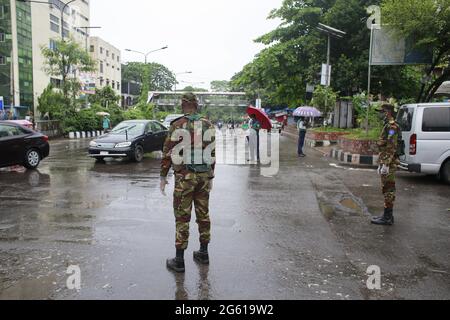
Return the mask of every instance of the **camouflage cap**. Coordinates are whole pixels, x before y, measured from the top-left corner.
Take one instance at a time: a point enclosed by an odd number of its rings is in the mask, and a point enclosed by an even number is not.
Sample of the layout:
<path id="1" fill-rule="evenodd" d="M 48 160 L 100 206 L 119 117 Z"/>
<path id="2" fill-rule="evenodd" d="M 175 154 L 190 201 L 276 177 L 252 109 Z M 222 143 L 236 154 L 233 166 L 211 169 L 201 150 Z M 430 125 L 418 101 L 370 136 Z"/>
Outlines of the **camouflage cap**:
<path id="1" fill-rule="evenodd" d="M 182 97 L 182 101 L 184 102 L 191 103 L 198 103 L 196 95 L 192 93 L 185 93 Z"/>

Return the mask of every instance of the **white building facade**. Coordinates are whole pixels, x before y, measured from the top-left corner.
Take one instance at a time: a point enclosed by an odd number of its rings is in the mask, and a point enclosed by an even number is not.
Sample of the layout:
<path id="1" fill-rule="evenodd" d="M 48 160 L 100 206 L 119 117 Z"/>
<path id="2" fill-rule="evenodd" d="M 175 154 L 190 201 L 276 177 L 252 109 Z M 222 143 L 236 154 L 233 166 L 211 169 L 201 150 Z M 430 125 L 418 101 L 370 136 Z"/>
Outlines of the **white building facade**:
<path id="1" fill-rule="evenodd" d="M 89 32 L 90 20 L 90 11 L 89 0 L 77 0 L 66 6 L 67 0 L 63 2 L 59 0 L 49 0 L 49 5 L 38 3 L 31 3 L 32 40 L 33 62 L 33 82 L 34 96 L 35 114 L 37 114 L 36 107 L 38 104 L 37 99 L 47 86 L 51 82 L 58 86 L 61 80 L 56 77 L 51 77 L 46 74 L 44 70 L 45 61 L 40 49 L 45 46 L 52 48 L 55 44 L 55 40 L 61 39 L 63 35 L 67 39 L 71 37 L 75 40 L 84 48 L 88 51 L 89 39 Z M 61 12 L 64 7 L 63 19 L 61 16 Z"/>
<path id="2" fill-rule="evenodd" d="M 94 76 L 95 84 L 95 88 L 100 89 L 109 86 L 115 91 L 117 95 L 121 95 L 121 78 L 122 80 L 121 71 L 121 51 L 106 41 L 98 37 L 89 37 L 89 49 L 91 56 L 97 63 L 97 69 Z"/>

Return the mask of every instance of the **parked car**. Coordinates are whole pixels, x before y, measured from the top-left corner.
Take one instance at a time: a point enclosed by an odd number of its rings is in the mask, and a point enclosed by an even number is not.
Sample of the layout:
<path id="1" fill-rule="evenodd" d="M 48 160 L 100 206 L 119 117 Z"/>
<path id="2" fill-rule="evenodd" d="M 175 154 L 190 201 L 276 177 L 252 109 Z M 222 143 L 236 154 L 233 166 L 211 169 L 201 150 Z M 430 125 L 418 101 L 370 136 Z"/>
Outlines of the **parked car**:
<path id="1" fill-rule="evenodd" d="M 163 124 L 166 128 L 170 128 L 171 124 L 173 121 L 178 119 L 184 116 L 183 114 L 171 114 L 166 117 L 163 123 Z"/>
<path id="2" fill-rule="evenodd" d="M 142 161 L 145 153 L 162 150 L 166 138 L 169 130 L 159 122 L 150 120 L 132 120 L 125 121 L 116 126 L 112 131 L 90 142 L 89 152 L 89 156 L 94 158 L 98 161 L 102 161 L 108 157 L 128 158 L 133 161 L 138 162 Z"/>
<path id="3" fill-rule="evenodd" d="M 24 127 L 16 123 L 5 121 L 0 121 L 0 167 L 6 167 L 16 165 L 22 165 L 29 169 L 36 169 L 42 160 L 48 156 L 50 149 L 47 136 Z"/>
<path id="4" fill-rule="evenodd" d="M 401 157 L 401 169 L 412 172 L 439 175 L 445 182 L 450 183 L 450 103 L 432 103 L 427 104 L 412 104 L 401 107 L 397 116 L 397 120 L 402 130 L 402 134 L 405 145 L 405 156 Z"/>
<path id="5" fill-rule="evenodd" d="M 26 128 L 33 129 L 33 123 L 27 120 L 5 120 L 5 122 L 14 123 Z"/>

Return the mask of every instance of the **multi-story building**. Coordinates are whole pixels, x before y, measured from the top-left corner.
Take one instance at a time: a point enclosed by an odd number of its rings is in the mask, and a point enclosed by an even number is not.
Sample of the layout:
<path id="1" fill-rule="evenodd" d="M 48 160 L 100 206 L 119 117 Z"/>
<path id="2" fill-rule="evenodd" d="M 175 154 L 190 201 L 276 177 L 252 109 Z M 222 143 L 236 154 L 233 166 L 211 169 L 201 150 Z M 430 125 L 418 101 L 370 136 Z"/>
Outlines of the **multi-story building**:
<path id="1" fill-rule="evenodd" d="M 46 46 L 52 48 L 55 46 L 55 40 L 71 37 L 87 50 L 89 41 L 89 31 L 90 21 L 90 13 L 89 0 L 78 0 L 73 2 L 66 6 L 67 0 L 63 2 L 59 0 L 49 0 L 49 5 L 38 3 L 31 3 L 32 46 L 33 64 L 33 79 L 34 101 L 37 106 L 37 99 L 50 82 L 58 86 L 62 80 L 57 77 L 50 77 L 44 72 L 45 61 L 41 51 L 42 47 Z M 10 0 L 13 2 L 19 3 L 18 1 Z"/>
<path id="2" fill-rule="evenodd" d="M 121 51 L 99 37 L 90 37 L 89 41 L 91 57 L 97 62 L 97 70 L 94 77 L 95 83 L 95 87 L 100 89 L 109 86 L 115 91 L 117 95 L 121 95 L 121 55 Z"/>
<path id="3" fill-rule="evenodd" d="M 0 96 L 3 96 L 5 105 L 33 107 L 33 75 L 32 36 L 31 9 L 30 4 L 16 1 L 17 0 L 0 0 Z"/>

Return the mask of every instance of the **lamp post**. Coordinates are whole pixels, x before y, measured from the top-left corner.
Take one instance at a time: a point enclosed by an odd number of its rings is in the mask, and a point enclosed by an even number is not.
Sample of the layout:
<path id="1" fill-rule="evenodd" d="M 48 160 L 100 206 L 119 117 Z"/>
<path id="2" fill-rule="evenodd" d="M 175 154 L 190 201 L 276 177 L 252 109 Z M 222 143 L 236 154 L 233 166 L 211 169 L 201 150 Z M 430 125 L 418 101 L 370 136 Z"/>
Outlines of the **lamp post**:
<path id="1" fill-rule="evenodd" d="M 159 51 L 164 50 L 168 48 L 167 44 L 166 46 L 163 47 L 158 49 L 152 50 L 146 53 L 140 51 L 129 49 L 125 49 L 125 51 L 138 53 L 144 56 L 145 65 L 147 66 L 148 61 L 147 58 L 149 54 Z M 144 76 L 142 88 L 145 88 L 144 84 L 148 84 L 147 74 L 147 70 L 144 70 Z M 153 118 L 155 121 L 156 117 L 155 110 L 156 106 L 156 104 L 153 109 Z"/>
<path id="2" fill-rule="evenodd" d="M 63 42 L 65 37 L 64 32 L 64 12 L 68 5 L 77 0 L 70 0 L 70 1 L 66 3 L 60 2 L 64 5 L 60 6 L 59 2 L 54 3 L 41 1 L 27 0 L 18 0 L 19 2 L 30 3 L 35 3 L 46 4 L 51 6 L 55 6 L 60 10 L 61 18 L 61 37 Z"/>
<path id="3" fill-rule="evenodd" d="M 74 27 L 80 29 L 84 29 L 85 35 L 85 47 L 87 53 L 88 51 L 88 40 L 89 36 L 87 32 L 87 29 L 99 29 L 102 27 L 98 26 L 81 26 L 77 27 Z"/>
<path id="4" fill-rule="evenodd" d="M 164 46 L 164 47 L 154 50 L 150 51 L 146 53 L 140 51 L 129 49 L 125 49 L 125 51 L 131 52 L 138 53 L 144 56 L 145 60 L 145 64 L 147 64 L 147 59 L 148 55 L 154 52 L 161 51 L 159 50 L 164 50 L 168 48 L 168 46 Z"/>
<path id="5" fill-rule="evenodd" d="M 331 43 L 331 37 L 342 39 L 345 34 L 346 36 L 346 32 L 339 30 L 323 24 L 319 23 L 318 30 L 326 34 L 328 38 L 327 51 L 327 57 L 326 74 L 326 78 L 325 76 L 326 82 L 325 86 L 329 87 L 330 85 L 331 72 L 330 71 L 330 65 Z"/>

